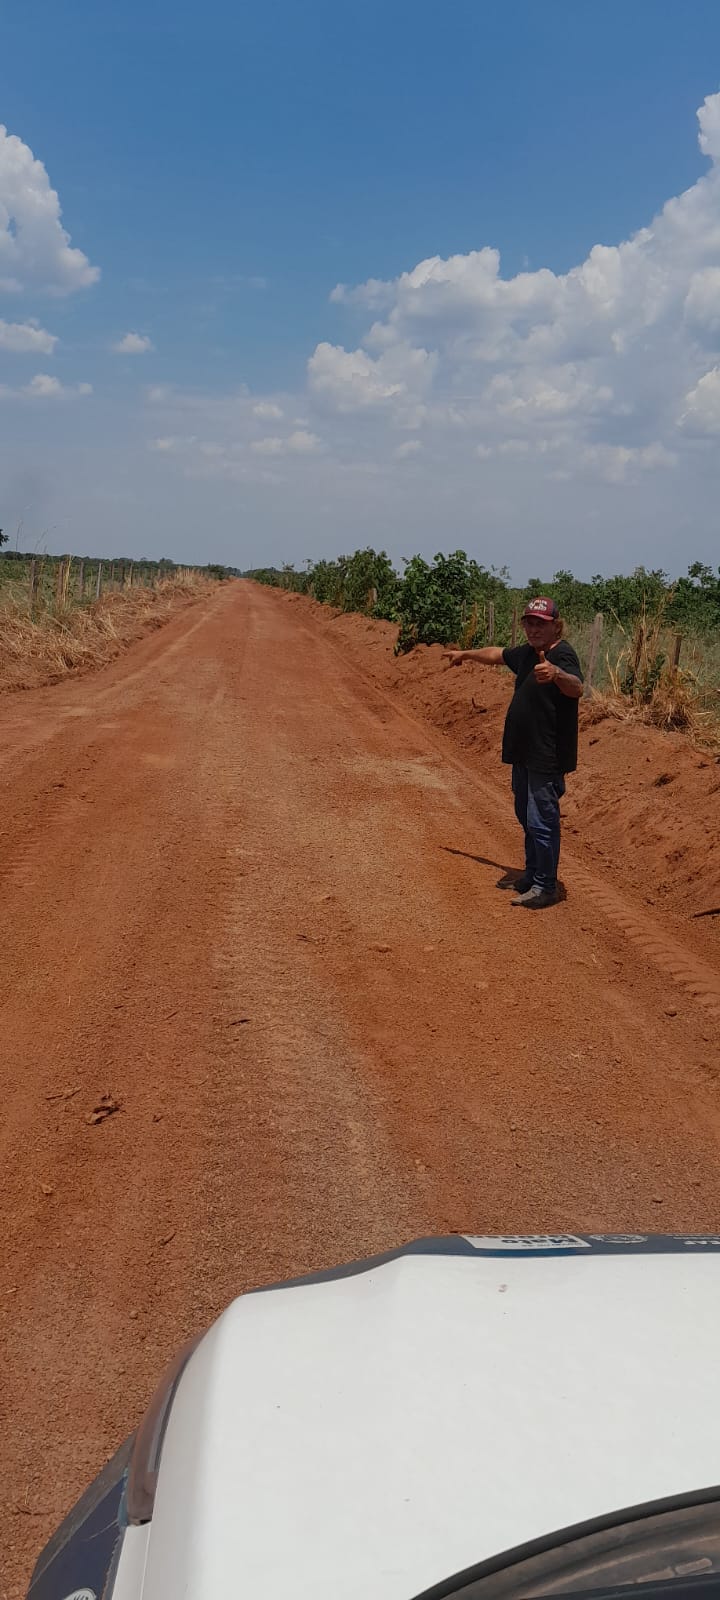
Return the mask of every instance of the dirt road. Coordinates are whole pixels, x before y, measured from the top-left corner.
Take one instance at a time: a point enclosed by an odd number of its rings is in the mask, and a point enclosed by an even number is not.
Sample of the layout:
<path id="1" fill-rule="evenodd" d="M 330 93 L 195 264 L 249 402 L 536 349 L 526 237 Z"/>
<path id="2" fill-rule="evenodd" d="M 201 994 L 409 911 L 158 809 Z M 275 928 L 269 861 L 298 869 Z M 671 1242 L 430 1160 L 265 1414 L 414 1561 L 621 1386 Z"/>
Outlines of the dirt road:
<path id="1" fill-rule="evenodd" d="M 514 910 L 494 882 L 519 851 L 501 768 L 486 773 L 385 695 L 295 608 L 270 591 L 234 584 L 171 623 L 100 675 L 5 700 L 0 707 L 2 1218 L 2 1597 L 21 1597 L 31 1560 L 62 1512 L 136 1421 L 165 1359 L 243 1288 L 435 1231 L 664 1230 L 720 1227 L 720 1096 L 715 1065 L 719 974 L 648 925 L 641 905 L 599 894 L 586 862 L 565 860 L 568 901 L 540 916 Z M 105 1094 L 120 1108 L 96 1123 L 88 1120 Z"/>

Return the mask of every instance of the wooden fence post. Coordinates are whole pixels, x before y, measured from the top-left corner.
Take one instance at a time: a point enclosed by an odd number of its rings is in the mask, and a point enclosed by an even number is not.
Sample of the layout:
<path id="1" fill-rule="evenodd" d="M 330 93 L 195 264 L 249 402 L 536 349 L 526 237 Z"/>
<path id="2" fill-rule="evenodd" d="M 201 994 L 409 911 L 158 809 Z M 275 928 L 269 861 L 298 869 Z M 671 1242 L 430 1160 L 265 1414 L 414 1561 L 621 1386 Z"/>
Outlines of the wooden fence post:
<path id="1" fill-rule="evenodd" d="M 35 601 L 37 584 L 37 577 L 36 562 L 33 558 L 30 563 L 29 576 L 29 607 L 30 615 L 32 616 Z"/>
<path id="2" fill-rule="evenodd" d="M 640 624 L 637 633 L 637 640 L 633 660 L 633 689 L 637 682 L 638 675 L 645 646 L 645 628 L 644 624 Z"/>
<path id="3" fill-rule="evenodd" d="M 77 589 L 79 601 L 82 603 L 84 595 L 84 583 L 85 563 L 84 559 L 81 559 L 78 564 L 77 585 Z"/>
<path id="4" fill-rule="evenodd" d="M 487 630 L 488 643 L 493 645 L 495 630 L 495 610 L 494 601 L 488 602 L 487 615 L 488 615 Z"/>
<path id="5" fill-rule="evenodd" d="M 603 628 L 603 613 L 597 613 L 593 621 L 587 674 L 584 689 L 584 696 L 589 699 L 592 695 L 593 683 L 597 668 Z"/>
<path id="6" fill-rule="evenodd" d="M 102 561 L 99 561 L 97 570 L 95 596 L 96 600 L 99 600 L 102 592 L 102 579 L 103 565 Z"/>
<path id="7" fill-rule="evenodd" d="M 517 641 L 517 635 L 518 615 L 516 607 L 512 612 L 511 625 L 511 646 L 515 648 Z"/>
<path id="8" fill-rule="evenodd" d="M 127 572 L 127 582 L 126 586 L 130 589 L 133 585 L 133 564 L 134 563 L 130 562 Z"/>
<path id="9" fill-rule="evenodd" d="M 113 585 L 115 580 L 115 564 L 111 562 L 109 577 L 109 581 L 110 585 Z"/>
<path id="10" fill-rule="evenodd" d="M 62 604 L 65 565 L 64 559 L 58 560 L 56 575 L 56 604 L 58 607 Z"/>
<path id="11" fill-rule="evenodd" d="M 679 667 L 679 666 L 683 640 L 683 636 L 681 634 L 677 634 L 674 641 L 673 658 L 673 669 L 676 673 Z"/>

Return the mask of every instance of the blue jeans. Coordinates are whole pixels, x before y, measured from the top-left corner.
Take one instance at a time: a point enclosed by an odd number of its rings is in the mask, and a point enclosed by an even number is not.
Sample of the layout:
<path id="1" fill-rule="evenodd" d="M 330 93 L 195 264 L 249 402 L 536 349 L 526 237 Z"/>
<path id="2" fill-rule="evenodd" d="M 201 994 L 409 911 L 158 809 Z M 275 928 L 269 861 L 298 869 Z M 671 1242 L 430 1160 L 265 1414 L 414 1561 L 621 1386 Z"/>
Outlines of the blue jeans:
<path id="1" fill-rule="evenodd" d="M 565 792 L 565 782 L 562 773 L 540 773 L 518 765 L 512 765 L 512 784 L 516 816 L 525 833 L 525 878 L 549 893 L 555 893 L 557 889 L 557 875 L 560 852 L 560 818 L 559 803 Z"/>

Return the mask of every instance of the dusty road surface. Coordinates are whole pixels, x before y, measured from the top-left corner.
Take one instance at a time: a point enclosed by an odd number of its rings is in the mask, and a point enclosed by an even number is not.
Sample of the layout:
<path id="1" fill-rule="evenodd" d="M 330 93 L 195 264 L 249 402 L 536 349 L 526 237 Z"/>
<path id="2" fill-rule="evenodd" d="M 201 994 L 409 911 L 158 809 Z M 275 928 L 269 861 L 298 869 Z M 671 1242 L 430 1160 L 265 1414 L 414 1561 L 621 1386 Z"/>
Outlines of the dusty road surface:
<path id="1" fill-rule="evenodd" d="M 494 884 L 504 866 L 518 863 L 518 837 L 499 765 L 485 771 L 376 688 L 301 611 L 269 591 L 237 583 L 185 613 L 100 675 L 3 701 L 0 710 L 2 1221 L 1 1597 L 21 1597 L 31 1561 L 58 1518 L 137 1420 L 165 1359 L 244 1287 L 383 1248 L 428 1231 L 701 1230 L 720 1226 L 720 1088 L 715 1069 L 720 976 L 645 920 L 646 909 L 598 887 L 585 861 L 565 859 L 568 901 L 540 916 L 513 909 Z M 119 1109 L 90 1121 L 105 1095 Z"/>

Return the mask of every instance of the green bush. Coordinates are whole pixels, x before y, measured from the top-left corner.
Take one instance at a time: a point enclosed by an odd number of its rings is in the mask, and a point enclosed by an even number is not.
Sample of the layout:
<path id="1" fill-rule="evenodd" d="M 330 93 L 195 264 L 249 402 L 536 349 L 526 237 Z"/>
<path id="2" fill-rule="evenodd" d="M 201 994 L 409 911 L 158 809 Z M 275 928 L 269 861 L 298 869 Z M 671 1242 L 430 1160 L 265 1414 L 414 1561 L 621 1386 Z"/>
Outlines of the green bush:
<path id="1" fill-rule="evenodd" d="M 563 568 L 551 578 L 532 577 L 523 588 L 511 587 L 507 569 L 488 569 L 462 551 L 435 555 L 431 562 L 418 555 L 406 560 L 402 576 L 395 571 L 386 553 L 367 548 L 331 561 L 307 562 L 301 572 L 290 566 L 257 570 L 244 574 L 256 580 L 299 591 L 334 607 L 384 618 L 398 624 L 397 654 L 421 644 L 463 644 L 468 647 L 489 642 L 489 602 L 494 606 L 494 641 L 509 643 L 513 610 L 519 617 L 527 600 L 543 593 L 552 595 L 570 628 L 584 631 L 598 611 L 606 616 L 606 626 L 629 627 L 641 614 L 662 612 L 666 625 L 695 638 L 716 638 L 720 630 L 720 572 L 698 561 L 689 566 L 687 575 L 673 582 L 661 569 L 636 568 L 631 574 L 597 575 L 582 581 Z"/>
<path id="2" fill-rule="evenodd" d="M 407 651 L 419 643 L 456 644 L 462 638 L 467 647 L 482 642 L 487 634 L 487 604 L 492 601 L 496 609 L 496 636 L 508 629 L 511 606 L 506 572 L 489 571 L 459 550 L 448 556 L 438 553 L 430 564 L 418 555 L 406 562 L 406 569 L 398 591 L 399 632 L 396 653 Z"/>

